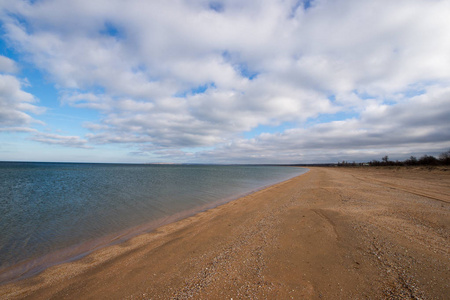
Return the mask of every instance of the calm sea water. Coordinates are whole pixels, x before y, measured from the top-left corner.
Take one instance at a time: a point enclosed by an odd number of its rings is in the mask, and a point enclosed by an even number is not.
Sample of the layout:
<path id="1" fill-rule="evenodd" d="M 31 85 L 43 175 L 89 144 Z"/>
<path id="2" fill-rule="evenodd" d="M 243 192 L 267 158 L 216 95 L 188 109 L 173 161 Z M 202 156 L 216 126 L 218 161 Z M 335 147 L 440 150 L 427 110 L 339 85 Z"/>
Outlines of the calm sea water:
<path id="1" fill-rule="evenodd" d="M 142 228 L 151 229 L 174 216 L 183 216 L 183 212 L 193 213 L 250 192 L 268 185 L 283 181 L 306 172 L 304 168 L 286 167 L 252 166 L 180 165 L 139 165 L 40 163 L 12 163 L 2 162 L 0 166 L 0 270 L 4 275 L 3 281 L 9 279 L 4 270 L 10 270 L 12 266 L 22 262 L 23 268 L 22 272 L 42 269 L 47 265 L 78 256 L 100 245 L 100 240 L 105 237 L 110 241 L 120 236 L 128 229 L 145 224 L 151 224 Z M 59 258 L 55 255 L 50 259 L 52 253 L 59 253 Z M 38 258 L 47 256 L 39 262 Z M 73 250 L 64 252 L 64 248 Z"/>

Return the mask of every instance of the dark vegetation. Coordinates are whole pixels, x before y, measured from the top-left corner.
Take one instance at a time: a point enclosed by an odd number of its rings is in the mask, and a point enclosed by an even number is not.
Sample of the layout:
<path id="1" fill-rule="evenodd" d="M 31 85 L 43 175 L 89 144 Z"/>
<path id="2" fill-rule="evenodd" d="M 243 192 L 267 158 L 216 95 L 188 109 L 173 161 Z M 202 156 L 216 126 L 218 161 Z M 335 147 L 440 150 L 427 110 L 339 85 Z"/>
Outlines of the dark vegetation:
<path id="1" fill-rule="evenodd" d="M 397 161 L 391 161 L 387 155 L 381 158 L 381 161 L 375 160 L 365 163 L 360 163 L 343 161 L 336 164 L 339 166 L 431 166 L 446 165 L 450 165 L 450 150 L 440 154 L 438 158 L 428 155 L 424 155 L 419 158 L 413 156 L 403 161 L 395 160 Z"/>

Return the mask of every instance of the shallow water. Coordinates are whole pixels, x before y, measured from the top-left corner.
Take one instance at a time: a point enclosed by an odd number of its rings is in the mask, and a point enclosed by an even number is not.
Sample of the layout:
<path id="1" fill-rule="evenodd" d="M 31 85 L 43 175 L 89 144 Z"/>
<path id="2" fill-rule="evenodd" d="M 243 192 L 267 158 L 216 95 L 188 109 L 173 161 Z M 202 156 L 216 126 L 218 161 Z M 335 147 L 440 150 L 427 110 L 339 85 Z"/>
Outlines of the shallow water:
<path id="1" fill-rule="evenodd" d="M 74 257 L 101 244 L 97 241 L 104 237 L 114 239 L 128 229 L 145 224 L 157 225 L 173 216 L 183 216 L 183 212 L 192 213 L 218 203 L 232 199 L 265 186 L 280 182 L 304 173 L 307 169 L 290 167 L 252 166 L 184 165 L 143 165 L 44 163 L 5 163 L 0 163 L 0 270 L 18 263 L 70 248 L 63 258 Z"/>

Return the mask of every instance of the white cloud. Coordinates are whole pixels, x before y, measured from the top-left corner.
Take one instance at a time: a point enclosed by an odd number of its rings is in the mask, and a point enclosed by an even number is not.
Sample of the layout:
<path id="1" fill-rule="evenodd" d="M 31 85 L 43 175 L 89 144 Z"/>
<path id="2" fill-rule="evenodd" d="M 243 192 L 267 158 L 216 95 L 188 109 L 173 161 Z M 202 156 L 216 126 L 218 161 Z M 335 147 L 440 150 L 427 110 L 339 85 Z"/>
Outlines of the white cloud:
<path id="1" fill-rule="evenodd" d="M 168 2 L 148 1 L 53 1 L 34 2 L 16 1 L 4 4 L 1 15 L 6 39 L 55 82 L 62 92 L 61 102 L 70 106 L 98 110 L 103 116 L 83 125 L 92 131 L 85 139 L 98 144 L 121 143 L 151 151 L 167 151 L 180 158 L 180 148 L 215 147 L 207 152 L 189 153 L 187 158 L 214 161 L 214 157 L 232 161 L 251 152 L 255 160 L 298 160 L 301 153 L 319 158 L 318 152 L 352 153 L 356 150 L 373 155 L 372 149 L 399 149 L 403 154 L 405 145 L 435 149 L 450 146 L 445 124 L 450 116 L 447 91 L 450 81 L 450 5 L 448 1 L 401 0 L 397 1 L 315 0 L 307 11 L 294 0 L 276 1 L 229 1 L 222 3 L 219 9 L 212 9 L 209 1 L 180 0 Z M 275 134 L 262 134 L 255 140 L 241 140 L 242 133 L 250 131 L 261 125 L 276 126 L 287 122 L 298 128 Z M 331 119 L 320 125 L 318 117 L 338 113 L 350 114 L 353 118 L 336 122 Z M 19 113 L 13 120 L 23 120 L 13 126 L 20 126 L 32 120 Z M 0 69 L 13 70 L 8 59 L 0 62 Z M 310 120 L 318 125 L 305 128 Z"/>
<path id="2" fill-rule="evenodd" d="M 47 108 L 35 105 L 38 100 L 31 94 L 22 89 L 23 84 L 18 78 L 12 75 L 4 74 L 0 74 L 0 132 L 27 132 L 31 134 L 30 139 L 36 141 L 44 143 L 61 145 L 70 147 L 87 148 L 87 141 L 75 136 L 64 136 L 40 132 L 36 129 L 32 127 L 36 124 L 45 125 L 42 121 L 34 118 L 31 114 L 43 114 Z M 14 61 L 0 56 L 0 69 L 5 72 L 13 72 L 17 71 L 17 67 Z"/>
<path id="3" fill-rule="evenodd" d="M 450 138 L 450 123 L 448 122 L 450 114 L 450 87 L 439 87 L 433 86 L 425 94 L 414 97 L 397 105 L 368 107 L 361 115 L 361 119 L 351 119 L 320 124 L 307 128 L 299 128 L 287 130 L 283 133 L 269 134 L 262 134 L 250 140 L 238 140 L 215 149 L 198 153 L 196 159 L 212 162 L 217 161 L 225 162 L 230 160 L 244 162 L 258 162 L 262 159 L 270 163 L 315 162 L 328 161 L 335 162 L 340 159 L 349 159 L 363 160 L 369 157 L 379 159 L 383 155 L 391 153 L 397 154 L 397 158 L 406 157 L 416 153 L 423 154 L 427 151 L 442 152 L 448 149 Z"/>
<path id="4" fill-rule="evenodd" d="M 44 108 L 32 104 L 38 101 L 30 94 L 22 90 L 22 84 L 17 78 L 11 75 L 0 74 L 0 127 L 2 131 L 30 131 L 29 127 L 34 123 L 42 124 L 42 122 L 34 118 L 29 114 L 39 114 L 43 112 Z"/>
<path id="5" fill-rule="evenodd" d="M 92 148 L 86 145 L 87 141 L 77 136 L 66 136 L 48 133 L 36 132 L 36 133 L 32 135 L 30 139 L 39 142 L 47 144 L 58 145 L 67 146 L 65 147 L 87 148 Z"/>
<path id="6" fill-rule="evenodd" d="M 15 73 L 19 70 L 18 69 L 15 62 L 9 58 L 4 56 L 0 55 L 0 72 L 3 73 Z"/>

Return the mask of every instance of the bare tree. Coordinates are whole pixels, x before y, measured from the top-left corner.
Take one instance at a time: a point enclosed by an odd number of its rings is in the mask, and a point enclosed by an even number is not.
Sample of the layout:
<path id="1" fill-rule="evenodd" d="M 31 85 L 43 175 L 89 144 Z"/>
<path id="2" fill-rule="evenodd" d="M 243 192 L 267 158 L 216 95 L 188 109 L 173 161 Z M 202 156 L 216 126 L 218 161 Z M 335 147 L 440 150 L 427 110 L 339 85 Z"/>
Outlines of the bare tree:
<path id="1" fill-rule="evenodd" d="M 439 159 L 441 163 L 446 164 L 450 164 L 450 150 L 447 150 L 449 151 L 444 152 L 439 155 Z"/>

